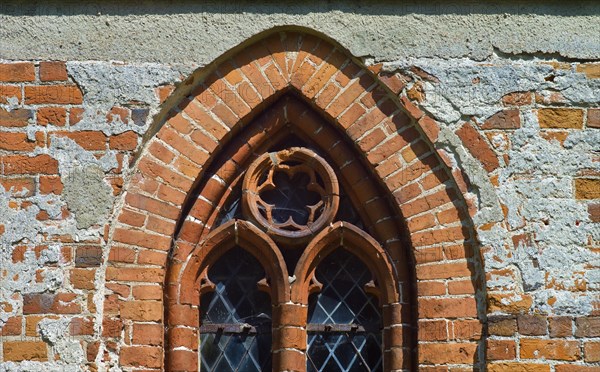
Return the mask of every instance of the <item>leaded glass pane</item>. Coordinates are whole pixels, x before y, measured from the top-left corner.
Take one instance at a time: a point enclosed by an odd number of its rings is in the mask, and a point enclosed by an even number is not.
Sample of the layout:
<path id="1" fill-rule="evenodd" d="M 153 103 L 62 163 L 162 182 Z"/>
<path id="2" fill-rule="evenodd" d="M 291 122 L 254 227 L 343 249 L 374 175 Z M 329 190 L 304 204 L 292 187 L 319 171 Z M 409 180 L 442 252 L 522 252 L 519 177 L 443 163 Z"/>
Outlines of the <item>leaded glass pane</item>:
<path id="1" fill-rule="evenodd" d="M 318 279 L 323 285 L 321 292 L 309 298 L 308 352 L 307 371 L 382 371 L 381 314 L 375 298 L 364 292 L 364 285 L 371 280 L 371 274 L 368 269 L 360 260 L 345 249 L 340 248 L 324 259 L 315 272 Z"/>
<path id="2" fill-rule="evenodd" d="M 201 296 L 201 371 L 262 371 L 271 369 L 271 303 L 268 295 L 258 290 L 257 282 L 266 276 L 259 262 L 250 254 L 241 248 L 234 248 L 221 257 L 209 270 L 208 277 L 215 285 L 215 291 Z"/>

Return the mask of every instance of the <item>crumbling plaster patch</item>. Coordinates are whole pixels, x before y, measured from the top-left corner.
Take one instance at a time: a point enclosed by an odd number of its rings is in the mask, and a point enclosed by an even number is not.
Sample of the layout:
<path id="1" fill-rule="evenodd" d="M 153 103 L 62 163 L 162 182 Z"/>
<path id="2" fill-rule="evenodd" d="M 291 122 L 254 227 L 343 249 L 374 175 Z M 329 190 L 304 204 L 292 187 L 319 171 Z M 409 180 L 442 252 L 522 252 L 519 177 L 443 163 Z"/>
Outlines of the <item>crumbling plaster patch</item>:
<path id="1" fill-rule="evenodd" d="M 84 93 L 84 117 L 76 126 L 81 130 L 99 130 L 108 135 L 132 130 L 138 133 L 143 133 L 148 129 L 148 125 L 158 106 L 155 88 L 159 86 L 173 84 L 191 73 L 191 66 L 181 66 L 176 67 L 154 64 L 124 65 L 117 63 L 93 62 L 69 62 L 67 66 L 69 73 Z M 107 124 L 106 115 L 113 106 L 125 106 L 132 105 L 147 108 L 149 112 L 143 122 L 123 123 L 120 118 L 115 114 Z"/>
<path id="2" fill-rule="evenodd" d="M 534 297 L 534 307 L 540 311 L 570 314 L 587 314 L 592 310 L 591 299 L 588 295 L 572 292 L 578 285 L 593 285 L 594 274 L 585 274 L 586 264 L 599 265 L 598 259 L 585 247 L 589 236 L 600 238 L 600 229 L 588 219 L 587 206 L 574 199 L 573 179 L 583 169 L 600 172 L 600 164 L 593 160 L 593 153 L 599 151 L 600 135 L 597 130 L 584 130 L 571 133 L 562 144 L 542 138 L 535 108 L 524 111 L 521 116 L 521 128 L 506 132 L 506 138 L 495 138 L 498 147 L 508 155 L 508 163 L 500 167 L 497 173 L 498 187 L 491 184 L 489 175 L 465 148 L 454 132 L 466 121 L 482 124 L 488 117 L 505 108 L 501 98 L 511 92 L 535 92 L 559 93 L 566 106 L 595 107 L 600 101 L 600 80 L 587 78 L 572 67 L 555 68 L 552 64 L 534 60 L 517 61 L 496 57 L 484 63 L 471 60 L 412 59 L 384 64 L 384 69 L 409 75 L 421 85 L 425 98 L 419 105 L 439 121 L 442 126 L 436 146 L 450 154 L 456 166 L 467 174 L 472 185 L 471 190 L 478 199 L 479 210 L 473 221 L 479 226 L 504 220 L 499 207 L 500 203 L 507 208 L 506 223 L 496 223 L 492 228 L 478 229 L 478 236 L 485 250 L 485 264 L 487 272 L 499 269 L 517 272 L 517 281 L 494 274 L 488 282 L 488 288 L 500 288 L 532 293 Z M 413 70 L 414 65 L 433 77 L 424 81 Z M 529 238 L 512 240 L 515 235 L 522 235 Z M 547 302 L 552 297 L 553 306 Z M 553 288 L 545 288 L 551 282 Z"/>

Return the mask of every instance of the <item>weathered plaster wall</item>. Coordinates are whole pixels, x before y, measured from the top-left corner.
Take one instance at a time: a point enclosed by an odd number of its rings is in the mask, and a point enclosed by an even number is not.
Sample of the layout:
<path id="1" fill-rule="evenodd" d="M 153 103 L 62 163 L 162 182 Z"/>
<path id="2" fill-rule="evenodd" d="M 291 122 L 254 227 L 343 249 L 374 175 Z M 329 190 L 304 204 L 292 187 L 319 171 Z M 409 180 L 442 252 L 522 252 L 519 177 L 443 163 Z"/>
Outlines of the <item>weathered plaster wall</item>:
<path id="1" fill-rule="evenodd" d="M 189 2 L 127 4 L 66 2 L 45 4 L 5 2 L 0 7 L 0 68 L 0 316 L 3 340 L 13 344 L 0 347 L 0 370 L 62 370 L 111 366 L 111 345 L 98 344 L 101 333 L 122 332 L 120 325 L 103 324 L 104 313 L 111 311 L 120 288 L 105 289 L 105 262 L 109 254 L 104 241 L 105 231 L 114 220 L 123 186 L 128 184 L 134 158 L 143 146 L 142 136 L 149 130 L 162 100 L 192 72 L 262 30 L 285 25 L 307 26 L 334 38 L 374 69 L 395 75 L 402 82 L 401 91 L 439 122 L 441 130 L 436 144 L 467 177 L 466 199 L 478 207 L 474 217 L 484 259 L 490 317 L 499 314 L 535 313 L 567 317 L 576 330 L 581 319 L 595 319 L 600 312 L 600 226 L 600 63 L 600 17 L 595 2 L 568 4 L 564 2 L 481 4 L 466 2 L 398 5 L 390 2 L 362 2 L 294 5 L 284 9 L 272 3 L 193 4 Z M 46 79 L 45 60 L 66 60 L 65 74 Z M 36 95 L 31 92 L 35 86 L 75 86 L 81 94 L 50 91 Z M 565 360 L 548 358 L 555 372 Z M 564 342 L 579 342 L 570 333 Z M 587 341 L 579 343 L 578 350 L 587 350 Z M 26 62 L 12 71 L 13 61 Z M 27 301 L 38 304 L 38 308 L 24 307 Z M 31 361 L 18 363 L 24 352 Z M 589 336 L 600 336 L 595 327 Z"/>
<path id="2" fill-rule="evenodd" d="M 399 3 L 394 1 L 312 1 L 282 5 L 277 1 L 195 2 L 191 1 L 87 2 L 72 1 L 30 2 L 4 1 L 0 8 L 0 59 L 110 60 L 137 62 L 188 63 L 207 64 L 223 53 L 258 33 L 276 26 L 304 26 L 326 34 L 348 48 L 353 55 L 383 61 L 416 57 L 487 59 L 495 54 L 517 55 L 539 53 L 545 56 L 572 59 L 597 59 L 600 53 L 597 5 L 594 1 L 563 2 L 559 1 L 452 1 L 408 1 Z"/>

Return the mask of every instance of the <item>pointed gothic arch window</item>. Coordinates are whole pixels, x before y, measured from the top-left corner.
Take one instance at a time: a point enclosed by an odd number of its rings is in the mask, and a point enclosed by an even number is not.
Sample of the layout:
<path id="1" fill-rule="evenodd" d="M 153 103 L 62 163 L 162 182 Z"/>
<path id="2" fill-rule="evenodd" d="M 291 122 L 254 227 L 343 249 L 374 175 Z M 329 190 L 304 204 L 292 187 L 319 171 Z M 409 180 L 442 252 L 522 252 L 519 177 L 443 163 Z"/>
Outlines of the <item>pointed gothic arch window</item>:
<path id="1" fill-rule="evenodd" d="M 200 187 L 198 202 L 206 208 L 205 200 L 213 200 L 214 209 L 206 219 L 206 235 L 200 241 L 186 270 L 199 288 L 199 299 L 183 298 L 183 302 L 199 303 L 200 319 L 199 371 L 224 370 L 243 371 L 266 370 L 349 371 L 381 371 L 399 363 L 393 359 L 399 354 L 390 350 L 406 348 L 404 344 L 385 343 L 384 338 L 397 342 L 401 337 L 389 337 L 391 333 L 403 332 L 401 327 L 386 327 L 384 312 L 398 305 L 400 285 L 389 253 L 383 249 L 382 226 L 395 222 L 385 206 L 385 196 L 374 191 L 380 189 L 353 155 L 352 144 L 325 127 L 325 122 L 304 104 L 289 96 L 284 96 L 244 129 L 209 167 L 206 173 L 226 186 L 218 196 L 207 197 L 206 189 L 214 193 L 215 187 Z M 267 294 L 271 296 L 251 296 L 262 303 L 253 303 L 250 317 L 269 321 L 259 326 L 248 322 L 240 314 L 244 312 L 242 298 L 251 294 Z M 242 150 L 244 139 L 266 129 L 270 130 L 261 143 L 253 143 L 251 151 Z M 229 302 L 221 318 L 212 315 L 224 300 Z M 323 124 L 317 138 L 304 131 Z M 264 333 L 264 328 L 271 328 L 272 338 Z M 224 290 L 230 288 L 245 288 L 243 296 L 239 290 Z M 201 213 L 194 205 L 189 214 Z M 235 277 L 241 269 L 247 276 Z M 332 144 L 323 147 L 324 139 Z M 263 310 L 272 305 L 271 312 Z"/>

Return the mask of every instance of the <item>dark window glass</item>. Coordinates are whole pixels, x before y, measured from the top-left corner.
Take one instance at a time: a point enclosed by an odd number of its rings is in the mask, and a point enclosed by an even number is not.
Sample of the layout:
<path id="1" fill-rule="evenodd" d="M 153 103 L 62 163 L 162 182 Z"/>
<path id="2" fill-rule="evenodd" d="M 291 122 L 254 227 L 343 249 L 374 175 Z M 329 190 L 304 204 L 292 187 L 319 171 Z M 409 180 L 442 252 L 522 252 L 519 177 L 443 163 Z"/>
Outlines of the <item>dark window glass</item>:
<path id="1" fill-rule="evenodd" d="M 208 276 L 215 285 L 215 291 L 201 296 L 201 371 L 271 371 L 271 302 L 268 295 L 258 290 L 257 284 L 265 275 L 260 263 L 248 252 L 240 248 L 233 248 L 224 255 L 209 269 Z"/>
<path id="2" fill-rule="evenodd" d="M 382 371 L 381 333 L 382 321 L 380 310 L 376 299 L 364 291 L 364 285 L 372 279 L 371 274 L 366 266 L 355 256 L 341 247 L 325 258 L 316 271 L 316 276 L 323 286 L 320 293 L 312 295 L 309 299 L 307 371 Z"/>

